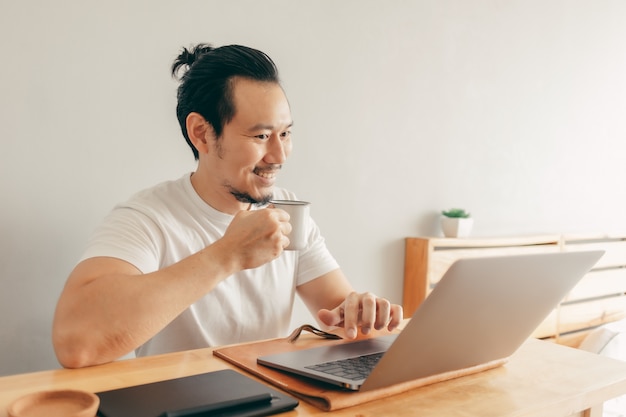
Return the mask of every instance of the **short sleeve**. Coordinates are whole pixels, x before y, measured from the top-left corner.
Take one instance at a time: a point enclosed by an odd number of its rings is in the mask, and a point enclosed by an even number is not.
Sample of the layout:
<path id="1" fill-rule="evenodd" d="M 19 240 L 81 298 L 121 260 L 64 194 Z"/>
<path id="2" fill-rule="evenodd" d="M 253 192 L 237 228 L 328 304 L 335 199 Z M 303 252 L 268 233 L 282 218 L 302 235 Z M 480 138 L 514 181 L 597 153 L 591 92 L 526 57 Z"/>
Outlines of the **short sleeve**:
<path id="1" fill-rule="evenodd" d="M 161 231 L 148 216 L 133 208 L 122 206 L 117 206 L 105 218 L 92 235 L 80 261 L 94 257 L 111 257 L 123 260 L 132 264 L 143 273 L 153 272 L 159 268 L 164 239 Z"/>

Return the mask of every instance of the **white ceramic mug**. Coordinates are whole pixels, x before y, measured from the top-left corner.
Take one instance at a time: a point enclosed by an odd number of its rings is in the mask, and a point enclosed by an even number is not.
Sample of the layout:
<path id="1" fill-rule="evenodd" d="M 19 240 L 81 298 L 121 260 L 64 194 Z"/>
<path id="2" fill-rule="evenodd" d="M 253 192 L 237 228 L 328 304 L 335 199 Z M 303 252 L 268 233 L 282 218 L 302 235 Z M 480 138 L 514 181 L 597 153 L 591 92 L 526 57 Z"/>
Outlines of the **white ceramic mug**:
<path id="1" fill-rule="evenodd" d="M 310 210 L 310 203 L 308 202 L 296 200 L 272 200 L 271 203 L 277 208 L 279 208 L 287 212 L 290 216 L 290 223 L 292 227 L 292 230 L 288 237 L 290 241 L 289 245 L 284 250 L 301 250 L 305 248 L 307 244 L 307 240 L 308 222 Z"/>

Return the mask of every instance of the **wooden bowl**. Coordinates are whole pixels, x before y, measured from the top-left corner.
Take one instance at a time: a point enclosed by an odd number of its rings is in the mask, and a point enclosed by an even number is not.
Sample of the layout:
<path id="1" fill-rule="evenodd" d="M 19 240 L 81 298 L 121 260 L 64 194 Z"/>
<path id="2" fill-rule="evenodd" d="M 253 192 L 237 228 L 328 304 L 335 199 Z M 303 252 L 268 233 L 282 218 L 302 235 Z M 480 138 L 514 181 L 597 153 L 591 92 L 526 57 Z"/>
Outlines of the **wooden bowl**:
<path id="1" fill-rule="evenodd" d="M 13 402 L 7 409 L 9 417 L 95 417 L 99 404 L 99 397 L 93 393 L 77 390 L 53 390 L 38 392 L 26 395 Z"/>

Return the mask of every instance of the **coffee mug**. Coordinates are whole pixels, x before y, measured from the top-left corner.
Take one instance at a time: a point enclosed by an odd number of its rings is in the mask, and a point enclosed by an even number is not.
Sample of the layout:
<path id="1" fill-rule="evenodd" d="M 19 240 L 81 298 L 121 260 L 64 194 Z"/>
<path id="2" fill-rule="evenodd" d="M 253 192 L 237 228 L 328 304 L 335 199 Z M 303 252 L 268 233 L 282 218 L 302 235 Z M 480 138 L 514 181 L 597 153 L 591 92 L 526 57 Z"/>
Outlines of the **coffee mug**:
<path id="1" fill-rule="evenodd" d="M 292 230 L 288 237 L 290 241 L 289 245 L 284 250 L 301 250 L 305 248 L 307 244 L 307 239 L 308 223 L 310 208 L 310 203 L 308 202 L 296 200 L 272 200 L 271 203 L 277 208 L 279 208 L 287 212 L 290 216 L 290 223 L 292 227 Z"/>

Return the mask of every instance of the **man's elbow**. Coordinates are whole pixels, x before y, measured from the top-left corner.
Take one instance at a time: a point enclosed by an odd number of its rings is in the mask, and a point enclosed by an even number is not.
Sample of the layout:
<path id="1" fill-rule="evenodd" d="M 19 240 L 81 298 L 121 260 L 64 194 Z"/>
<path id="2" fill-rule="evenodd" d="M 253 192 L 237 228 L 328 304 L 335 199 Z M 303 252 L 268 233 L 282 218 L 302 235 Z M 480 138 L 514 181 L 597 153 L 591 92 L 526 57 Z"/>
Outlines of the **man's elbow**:
<path id="1" fill-rule="evenodd" d="M 93 362 L 79 356 L 70 354 L 68 355 L 61 353 L 57 352 L 57 358 L 59 362 L 64 368 L 73 369 L 81 368 L 96 365 Z"/>
<path id="2" fill-rule="evenodd" d="M 94 348 L 82 341 L 77 337 L 72 337 L 67 334 L 62 334 L 58 329 L 54 328 L 53 330 L 52 339 L 54 350 L 58 361 L 64 368 L 79 368 L 92 366 L 103 362 L 97 360 L 97 355 Z"/>
<path id="3" fill-rule="evenodd" d="M 97 336 L 82 333 L 78 334 L 60 332 L 55 328 L 53 331 L 52 340 L 55 353 L 58 361 L 63 367 L 73 369 L 99 365 L 112 362 L 133 351 L 131 348 L 121 346 L 128 346 L 127 344 L 123 345 L 119 343 L 111 344 L 96 342 Z"/>
<path id="4" fill-rule="evenodd" d="M 81 368 L 91 366 L 97 364 L 92 354 L 86 349 L 82 348 L 78 348 L 61 343 L 54 343 L 54 349 L 58 361 L 64 368 Z"/>

